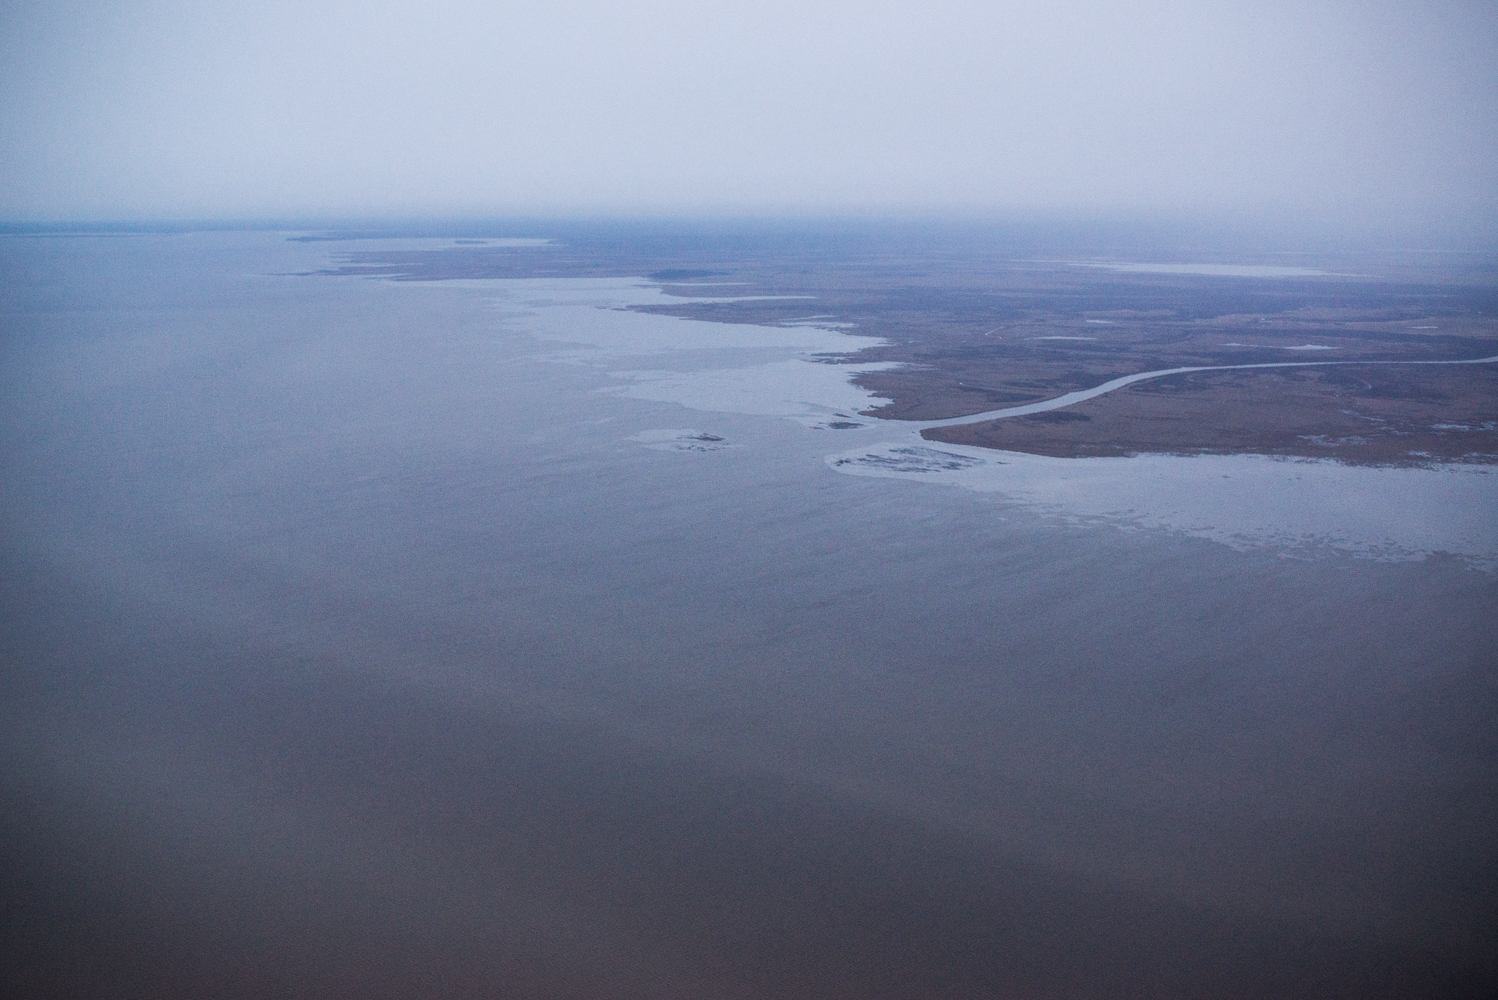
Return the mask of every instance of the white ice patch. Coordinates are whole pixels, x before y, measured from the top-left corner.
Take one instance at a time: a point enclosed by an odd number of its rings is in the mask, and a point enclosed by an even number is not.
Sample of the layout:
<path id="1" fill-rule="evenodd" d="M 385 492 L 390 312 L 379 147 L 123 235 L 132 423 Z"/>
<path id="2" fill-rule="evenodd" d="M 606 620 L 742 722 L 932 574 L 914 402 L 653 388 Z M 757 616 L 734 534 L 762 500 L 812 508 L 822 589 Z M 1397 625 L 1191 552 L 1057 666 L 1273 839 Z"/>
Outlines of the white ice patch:
<path id="1" fill-rule="evenodd" d="M 969 470 L 985 464 L 1004 464 L 1001 460 L 976 457 L 925 445 L 908 444 L 904 445 L 885 445 L 871 449 L 831 456 L 827 460 L 833 468 L 853 474 L 868 475 L 889 475 L 910 474 L 921 477 L 934 473 Z"/>
<path id="2" fill-rule="evenodd" d="M 732 446 L 722 436 L 693 429 L 652 429 L 632 435 L 629 439 L 654 450 L 681 452 L 705 452 L 721 450 Z"/>
<path id="3" fill-rule="evenodd" d="M 1498 475 L 1487 467 L 1452 466 L 1424 469 L 1351 467 L 1328 461 L 1279 459 L 1257 455 L 1064 459 L 925 442 L 912 437 L 829 456 L 826 463 L 837 472 L 946 484 L 1003 495 L 1010 502 L 1069 521 L 1169 530 L 1211 539 L 1241 549 L 1272 547 L 1299 554 L 1333 550 L 1383 560 L 1419 559 L 1434 553 L 1452 553 L 1486 570 L 1498 569 Z"/>
<path id="4" fill-rule="evenodd" d="M 827 314 L 803 315 L 784 325 L 769 326 L 704 321 L 636 311 L 632 306 L 680 306 L 683 299 L 665 294 L 658 284 L 627 278 L 486 280 L 451 282 L 497 293 L 490 304 L 507 325 L 513 325 L 548 345 L 538 359 L 607 369 L 622 384 L 603 390 L 627 398 L 674 403 L 699 411 L 788 417 L 814 428 L 846 429 L 867 424 L 857 411 L 881 405 L 884 400 L 851 384 L 854 374 L 897 367 L 893 362 L 843 366 L 825 361 L 885 343 L 882 339 L 843 333 L 847 325 L 830 321 Z M 647 364 L 636 367 L 627 362 L 648 359 Z M 800 295 L 750 298 L 808 298 Z"/>
<path id="5" fill-rule="evenodd" d="M 676 403 L 694 410 L 787 417 L 809 426 L 828 426 L 843 421 L 854 422 L 858 411 L 878 405 L 883 401 L 849 381 L 852 374 L 895 367 L 889 363 L 851 366 L 812 363 L 798 357 L 768 364 L 697 371 L 617 371 L 610 374 L 628 383 L 613 390 L 616 394 L 631 398 Z"/>
<path id="6" fill-rule="evenodd" d="M 1221 345 L 1225 347 L 1235 347 L 1303 351 L 1312 351 L 1335 350 L 1338 348 L 1326 345 L 1306 344 L 1295 346 L 1268 345 L 1237 342 L 1229 342 Z"/>
<path id="7" fill-rule="evenodd" d="M 826 328 L 826 324 L 798 326 L 771 326 L 711 322 L 633 311 L 636 306 L 683 306 L 684 299 L 665 294 L 660 287 L 632 278 L 477 280 L 446 282 L 450 285 L 475 287 L 496 293 L 490 304 L 506 321 L 517 322 L 526 332 L 542 340 L 591 350 L 596 356 L 616 358 L 704 350 L 775 350 L 800 354 L 842 354 L 885 343 L 879 338 L 853 336 Z"/>

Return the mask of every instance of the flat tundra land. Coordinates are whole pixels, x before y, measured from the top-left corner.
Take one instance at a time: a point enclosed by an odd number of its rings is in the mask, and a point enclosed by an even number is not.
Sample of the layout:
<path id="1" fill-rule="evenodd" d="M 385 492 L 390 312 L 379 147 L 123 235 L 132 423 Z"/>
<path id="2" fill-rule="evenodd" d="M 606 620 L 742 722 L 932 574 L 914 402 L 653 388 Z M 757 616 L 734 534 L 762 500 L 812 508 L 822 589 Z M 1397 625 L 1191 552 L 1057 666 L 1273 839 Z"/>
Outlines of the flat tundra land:
<path id="1" fill-rule="evenodd" d="M 1343 367 L 1203 372 L 1171 376 L 1142 383 L 1060 410 L 975 424 L 927 430 L 922 435 L 929 440 L 1063 457 L 1114 456 L 1153 452 L 1188 453 L 1244 453 L 1335 458 L 1348 464 L 1409 465 L 1438 461 L 1493 462 L 1498 459 L 1498 365 L 1412 367 L 1351 365 Z"/>

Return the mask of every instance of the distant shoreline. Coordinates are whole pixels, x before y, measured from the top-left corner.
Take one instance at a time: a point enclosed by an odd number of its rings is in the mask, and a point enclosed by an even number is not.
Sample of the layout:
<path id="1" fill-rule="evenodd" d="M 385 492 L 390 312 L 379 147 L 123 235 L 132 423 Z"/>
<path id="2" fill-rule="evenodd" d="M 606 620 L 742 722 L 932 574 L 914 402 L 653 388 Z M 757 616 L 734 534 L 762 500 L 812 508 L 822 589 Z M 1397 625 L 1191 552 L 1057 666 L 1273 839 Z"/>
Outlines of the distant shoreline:
<path id="1" fill-rule="evenodd" d="M 1365 466 L 1498 461 L 1498 380 L 1487 366 L 1498 337 L 1492 277 L 1395 257 L 1379 264 L 1303 253 L 1290 265 L 1217 261 L 1189 264 L 996 256 L 981 246 L 821 237 L 794 240 L 704 239 L 705 233 L 593 242 L 574 233 L 557 242 L 451 239 L 446 246 L 362 246 L 335 253 L 333 265 L 315 273 L 406 281 L 509 278 L 628 277 L 658 283 L 669 301 L 631 309 L 738 326 L 781 327 L 805 322 L 807 313 L 882 343 L 830 362 L 864 366 L 852 379 L 862 389 L 888 401 L 863 415 L 915 427 L 928 440 L 1062 457 L 1168 453 L 1246 453 L 1329 458 Z M 1284 361 L 1284 351 L 1336 351 L 1336 361 Z M 733 283 L 733 297 L 703 296 L 694 282 Z"/>

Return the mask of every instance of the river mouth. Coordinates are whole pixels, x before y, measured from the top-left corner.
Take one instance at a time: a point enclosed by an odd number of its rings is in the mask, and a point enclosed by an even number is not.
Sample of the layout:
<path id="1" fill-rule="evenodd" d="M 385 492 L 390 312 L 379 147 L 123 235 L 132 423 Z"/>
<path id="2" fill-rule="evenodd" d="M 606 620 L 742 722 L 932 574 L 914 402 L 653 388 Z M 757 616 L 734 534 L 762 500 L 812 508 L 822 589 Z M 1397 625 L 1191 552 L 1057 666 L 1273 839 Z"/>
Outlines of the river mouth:
<path id="1" fill-rule="evenodd" d="M 864 372 L 889 370 L 891 364 L 827 364 L 854 356 L 874 341 L 844 327 L 756 327 L 658 315 L 647 309 L 662 300 L 657 289 L 633 279 L 551 279 L 544 281 L 480 281 L 461 286 L 485 296 L 496 317 L 538 339 L 542 362 L 608 374 L 598 391 L 625 399 L 670 404 L 695 413 L 790 420 L 812 434 L 801 443 L 814 450 L 829 432 L 847 436 L 852 448 L 825 456 L 825 466 L 838 473 L 901 478 L 937 486 L 959 486 L 1065 523 L 1104 524 L 1131 531 L 1178 533 L 1242 549 L 1255 548 L 1303 556 L 1339 554 L 1382 560 L 1422 559 L 1445 552 L 1483 570 L 1498 568 L 1498 523 L 1483 513 L 1498 508 L 1498 478 L 1483 464 L 1445 464 L 1421 459 L 1416 468 L 1361 467 L 1336 460 L 1337 442 L 1300 442 L 1312 455 L 1143 454 L 1125 457 L 1052 457 L 929 439 L 932 430 L 1011 426 L 1025 419 L 1045 420 L 1048 438 L 1075 424 L 1092 433 L 1079 406 L 1121 397 L 1119 390 L 1186 377 L 1221 377 L 1309 371 L 1476 371 L 1494 363 L 1498 357 L 1428 362 L 1293 361 L 1179 368 L 1132 374 L 1052 399 L 971 415 L 927 422 L 852 418 L 876 400 L 853 381 Z M 629 440 L 649 449 L 688 455 L 752 447 L 752 436 L 720 440 L 726 431 L 664 428 L 635 433 Z M 1464 432 L 1441 430 L 1448 439 Z"/>
<path id="2" fill-rule="evenodd" d="M 1031 418 L 1081 425 L 1089 419 L 1076 408 L 1127 388 L 1176 378 L 1309 371 L 1479 370 L 1498 357 L 1429 362 L 1277 362 L 1180 368 L 1133 374 L 1056 398 L 979 414 L 931 421 L 852 419 L 875 399 L 853 382 L 862 372 L 887 370 L 891 365 L 827 364 L 828 359 L 852 358 L 872 341 L 842 327 L 761 328 L 658 315 L 633 307 L 661 302 L 656 289 L 633 280 L 554 279 L 543 282 L 472 282 L 471 291 L 486 295 L 495 315 L 540 339 L 543 361 L 608 373 L 601 391 L 627 399 L 672 404 L 692 412 L 790 420 L 812 434 L 803 444 L 812 448 L 830 432 L 848 436 L 853 447 L 825 456 L 825 466 L 839 473 L 901 478 L 999 496 L 1029 511 L 1063 521 L 1188 535 L 1239 548 L 1258 548 L 1305 556 L 1340 553 L 1381 560 L 1411 560 L 1446 552 L 1485 570 L 1498 566 L 1498 524 L 1482 512 L 1498 509 L 1498 477 L 1482 464 L 1448 465 L 1423 459 L 1416 468 L 1370 468 L 1336 461 L 1336 442 L 1312 443 L 1320 455 L 1139 455 L 1131 457 L 1050 457 L 927 439 L 928 431 Z M 629 439 L 647 448 L 687 455 L 753 446 L 742 435 L 718 442 L 725 432 L 665 428 L 638 433 Z"/>

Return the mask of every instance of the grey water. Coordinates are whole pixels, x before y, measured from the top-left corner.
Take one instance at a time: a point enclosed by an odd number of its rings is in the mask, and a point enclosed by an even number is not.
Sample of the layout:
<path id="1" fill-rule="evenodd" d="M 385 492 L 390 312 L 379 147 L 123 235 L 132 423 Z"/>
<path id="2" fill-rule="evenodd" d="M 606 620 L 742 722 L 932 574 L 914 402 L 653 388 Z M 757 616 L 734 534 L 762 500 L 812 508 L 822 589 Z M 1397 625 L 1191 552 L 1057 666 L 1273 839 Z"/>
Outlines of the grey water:
<path id="1" fill-rule="evenodd" d="M 1229 547 L 1200 537 L 1049 519 L 997 495 L 832 472 L 823 459 L 849 439 L 772 416 L 700 412 L 612 391 L 608 366 L 563 358 L 481 284 L 314 277 L 329 251 L 272 233 L 0 237 L 3 695 L 0 845 L 6 978 L 30 996 L 996 997 L 1480 995 L 1498 979 L 1498 696 L 1495 574 L 1449 556 L 1393 563 Z M 722 439 L 723 447 L 661 451 L 632 438 L 674 426 Z"/>

